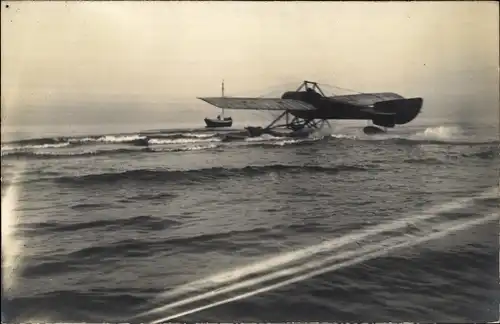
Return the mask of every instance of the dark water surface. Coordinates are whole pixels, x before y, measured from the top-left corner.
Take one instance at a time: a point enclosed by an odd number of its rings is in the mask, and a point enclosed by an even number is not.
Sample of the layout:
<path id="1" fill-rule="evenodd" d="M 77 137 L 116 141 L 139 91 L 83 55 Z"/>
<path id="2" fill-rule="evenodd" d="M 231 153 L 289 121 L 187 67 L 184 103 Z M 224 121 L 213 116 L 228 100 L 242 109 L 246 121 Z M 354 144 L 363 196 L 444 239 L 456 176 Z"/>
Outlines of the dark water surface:
<path id="1" fill-rule="evenodd" d="M 497 320 L 499 311 L 498 270 L 498 215 L 486 218 L 499 210 L 498 185 L 499 148 L 498 129 L 491 125 L 421 125 L 397 129 L 384 136 L 368 137 L 361 134 L 359 127 L 335 129 L 331 136 L 298 140 L 268 137 L 229 142 L 221 141 L 221 131 L 186 129 L 139 133 L 25 139 L 2 143 L 2 245 L 4 270 L 22 255 L 12 276 L 5 275 L 8 299 L 4 308 L 12 321 L 121 322 L 170 321 L 413 321 L 480 322 Z M 361 233 L 375 225 L 370 236 Z M 167 319 L 185 312 L 183 316 Z"/>

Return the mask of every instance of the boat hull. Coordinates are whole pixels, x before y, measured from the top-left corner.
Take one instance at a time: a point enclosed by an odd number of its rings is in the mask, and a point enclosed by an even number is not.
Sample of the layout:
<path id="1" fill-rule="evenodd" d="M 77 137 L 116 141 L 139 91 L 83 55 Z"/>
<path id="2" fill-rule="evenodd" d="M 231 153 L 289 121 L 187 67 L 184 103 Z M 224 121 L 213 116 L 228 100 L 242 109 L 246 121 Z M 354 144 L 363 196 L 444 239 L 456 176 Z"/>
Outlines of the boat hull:
<path id="1" fill-rule="evenodd" d="M 222 119 L 215 119 L 205 118 L 204 120 L 207 128 L 229 127 L 231 127 L 233 122 L 232 119 L 228 118 Z"/>

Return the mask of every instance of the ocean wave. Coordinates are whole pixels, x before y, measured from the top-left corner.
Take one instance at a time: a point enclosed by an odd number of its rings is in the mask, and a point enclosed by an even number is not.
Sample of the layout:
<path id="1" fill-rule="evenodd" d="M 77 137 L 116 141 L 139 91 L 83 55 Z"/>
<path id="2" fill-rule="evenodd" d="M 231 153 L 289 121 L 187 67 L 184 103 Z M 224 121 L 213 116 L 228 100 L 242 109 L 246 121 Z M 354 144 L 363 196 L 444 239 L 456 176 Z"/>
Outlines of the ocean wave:
<path id="1" fill-rule="evenodd" d="M 111 148 L 80 151 L 66 151 L 62 150 L 44 151 L 15 150 L 2 152 L 2 159 L 24 159 L 28 160 L 45 159 L 62 159 L 81 158 L 99 156 L 108 156 L 132 154 L 182 152 L 209 150 L 219 148 L 248 147 L 273 148 L 288 146 L 297 146 L 308 145 L 319 142 L 328 140 L 328 137 L 318 138 L 294 139 L 284 139 L 276 138 L 264 140 L 255 140 L 226 143 L 221 143 L 220 139 L 210 137 L 199 140 L 182 139 L 172 140 L 158 140 L 154 139 L 149 141 L 152 144 L 173 144 L 175 147 L 149 145 L 145 147 L 129 148 Z"/>
<path id="2" fill-rule="evenodd" d="M 454 140 L 439 140 L 423 139 L 419 139 L 405 138 L 401 137 L 399 138 L 395 138 L 387 140 L 387 141 L 402 145 L 441 145 L 464 146 L 472 146 L 489 145 L 493 144 L 500 143 L 499 141 L 490 140 L 490 141 Z"/>
<path id="3" fill-rule="evenodd" d="M 282 139 L 276 138 L 272 140 L 258 141 L 247 141 L 242 144 L 242 146 L 252 147 L 271 148 L 287 146 L 296 146 L 309 145 L 320 142 L 324 142 L 328 141 L 328 137 L 324 137 L 320 138 L 314 138 L 292 139 L 294 138 Z"/>
<path id="4" fill-rule="evenodd" d="M 42 138 L 39 138 L 27 139 L 2 143 L 2 147 L 5 143 L 7 145 L 11 145 L 16 144 L 22 146 L 44 145 L 50 145 L 64 143 L 69 142 L 67 141 L 71 138 L 69 137 L 46 137 Z"/>
<path id="5" fill-rule="evenodd" d="M 156 138 L 152 138 L 148 139 L 148 144 L 153 145 L 157 145 L 176 144 L 186 144 L 190 143 L 209 142 L 220 142 L 221 140 L 222 139 L 216 137 L 204 138 L 194 137 L 196 138 L 180 138 L 172 139 Z"/>
<path id="6" fill-rule="evenodd" d="M 112 204 L 106 203 L 80 203 L 82 204 L 77 204 L 70 206 L 71 209 L 76 210 L 84 210 L 82 211 L 89 210 L 95 210 L 112 208 L 113 206 Z"/>
<path id="7" fill-rule="evenodd" d="M 149 240 L 127 239 L 117 241 L 102 245 L 93 245 L 81 248 L 70 253 L 54 254 L 45 261 L 26 266 L 23 270 L 23 276 L 26 278 L 59 273 L 69 265 L 74 267 L 87 266 L 89 262 L 95 261 L 104 262 L 123 257 L 146 257 L 167 251 L 171 248 L 175 250 L 182 249 L 199 251 L 200 248 L 209 250 L 214 247 L 230 251 L 234 251 L 235 246 L 247 245 L 250 243 L 231 243 L 230 237 L 245 235 L 253 237 L 258 234 L 269 232 L 273 228 L 265 227 L 257 227 L 252 229 L 184 236 L 175 236 L 160 240 L 156 239 Z M 129 219 L 119 220 L 104 220 L 68 225 L 60 225 L 53 223 L 45 224 L 44 233 L 62 233 L 70 231 L 95 230 L 99 228 L 107 230 L 117 230 L 127 228 L 134 230 L 145 230 L 149 231 L 162 230 L 177 225 L 176 221 L 150 216 L 137 216 Z M 260 245 L 256 241 L 254 245 Z"/>
<path id="8" fill-rule="evenodd" d="M 500 158 L 500 150 L 498 147 L 497 149 L 493 149 L 485 150 L 477 152 L 471 153 L 465 153 L 461 155 L 464 157 L 473 157 L 483 159 L 487 159 L 487 160 L 491 159 L 495 159 Z"/>
<path id="9" fill-rule="evenodd" d="M 2 153 L 2 158 L 8 158 L 41 159 L 49 159 L 72 158 L 77 158 L 91 156 L 113 155 L 120 154 L 127 154 L 143 152 L 148 152 L 153 151 L 148 148 L 136 149 L 129 149 L 121 148 L 116 150 L 108 149 L 91 151 L 75 152 L 44 152 L 22 151 L 18 151 Z"/>
<path id="10" fill-rule="evenodd" d="M 208 131 L 204 129 L 187 129 L 185 130 L 173 130 L 157 133 L 140 133 L 98 135 L 55 137 L 36 138 L 7 142 L 3 142 L 1 147 L 2 153 L 12 151 L 72 147 L 81 145 L 102 144 L 126 144 L 142 146 L 152 145 L 175 144 L 206 142 L 217 142 L 222 141 L 232 134 L 238 133 L 237 139 L 251 142 L 274 141 L 282 140 L 290 138 L 267 135 L 251 138 L 247 137 L 245 131 L 235 131 L 226 132 Z M 445 144 L 462 145 L 493 144 L 500 143 L 498 140 L 480 141 L 473 141 L 462 128 L 455 126 L 439 126 L 437 127 L 428 127 L 421 131 L 403 136 L 389 133 L 380 135 L 374 135 L 370 137 L 339 133 L 330 134 L 328 137 L 338 139 L 365 140 L 376 141 L 394 141 L 400 144 Z"/>
<path id="11" fill-rule="evenodd" d="M 264 135 L 253 137 L 248 137 L 244 138 L 244 141 L 250 142 L 265 141 L 273 141 L 282 139 L 284 137 L 279 136 L 275 136 L 268 134 L 262 134 Z"/>
<path id="12" fill-rule="evenodd" d="M 22 151 L 18 151 L 2 153 L 2 158 L 9 159 L 66 159 L 99 156 L 104 156 L 123 155 L 141 153 L 183 152 L 205 150 L 213 149 L 219 147 L 215 144 L 211 144 L 207 145 L 199 145 L 169 148 L 156 148 L 152 147 L 136 148 L 129 148 L 107 149 L 89 151 L 73 152 L 55 151 L 57 152 L 44 152 Z"/>
<path id="13" fill-rule="evenodd" d="M 138 133 L 133 134 L 111 135 L 94 135 L 74 137 L 39 138 L 15 141 L 2 143 L 2 152 L 39 149 L 54 148 L 72 147 L 84 145 L 99 144 L 126 144 L 143 146 L 151 144 L 176 144 L 200 142 L 213 141 L 220 141 L 221 134 L 216 133 L 210 134 L 190 132 L 179 132 L 168 134 L 151 134 L 145 135 Z"/>
<path id="14" fill-rule="evenodd" d="M 139 201 L 147 201 L 164 200 L 173 198 L 177 196 L 177 195 L 170 193 L 156 193 L 152 194 L 141 194 L 129 197 L 126 197 L 119 200 L 120 203 L 133 203 Z"/>
<path id="15" fill-rule="evenodd" d="M 25 149 L 23 150 L 30 149 L 48 149 L 55 148 L 53 149 L 61 148 L 65 148 L 71 146 L 71 143 L 67 142 L 63 142 L 61 143 L 51 144 L 47 144 L 31 145 L 19 147 L 14 146 L 10 146 L 8 145 L 4 147 L 2 147 L 2 153 L 5 151 L 13 151 L 20 150 Z"/>
<path id="16" fill-rule="evenodd" d="M 28 296 L 20 296 L 12 300 L 2 300 L 2 307 L 8 308 L 8 318 L 11 323 L 99 323 L 110 322 L 105 314 L 112 309 L 117 309 L 122 308 L 121 312 L 113 314 L 113 321 L 127 322 L 127 318 L 123 316 L 124 313 L 123 308 L 132 309 L 135 305 L 147 302 L 146 297 L 141 297 L 141 292 L 129 287 L 128 291 L 122 291 L 118 289 L 105 292 L 93 291 L 65 290 L 56 290 L 41 294 L 36 294 Z M 59 273 L 65 273 L 68 269 L 68 265 L 64 263 L 54 264 L 49 268 L 52 270 L 59 266 Z M 45 268 L 41 267 L 38 271 L 39 275 L 43 275 Z M 109 305 L 113 305 L 110 309 Z"/>
<path id="17" fill-rule="evenodd" d="M 273 228 L 265 227 L 256 227 L 246 230 L 235 230 L 231 231 L 214 233 L 184 236 L 176 236 L 161 240 L 143 240 L 127 239 L 112 243 L 107 245 L 86 247 L 68 254 L 67 258 L 78 260 L 92 258 L 114 258 L 118 256 L 130 256 L 140 254 L 145 256 L 155 254 L 160 251 L 165 251 L 165 248 L 171 247 L 191 249 L 204 248 L 215 245 L 220 249 L 224 248 L 230 250 L 231 241 L 230 238 L 236 235 L 254 235 L 268 232 Z"/>
<path id="18" fill-rule="evenodd" d="M 354 135 L 342 134 L 330 134 L 331 139 L 332 138 L 339 139 L 344 139 L 355 140 L 359 139 L 359 137 Z"/>
<path id="19" fill-rule="evenodd" d="M 29 231 L 29 233 L 39 235 L 57 233 L 71 232 L 78 231 L 102 228 L 108 230 L 119 230 L 128 227 L 138 230 L 144 229 L 152 231 L 165 229 L 165 228 L 179 224 L 177 221 L 166 218 L 162 218 L 151 216 L 137 216 L 125 219 L 105 219 L 93 221 L 70 224 L 63 224 L 56 222 L 49 221 L 36 224 L 24 228 L 25 231 Z M 103 204 L 91 204 L 94 205 L 98 205 L 104 208 Z M 91 203 L 86 205 L 90 207 Z"/>
<path id="20" fill-rule="evenodd" d="M 202 181 L 208 181 L 216 179 L 240 176 L 254 176 L 273 172 L 300 173 L 326 173 L 335 174 L 341 172 L 367 171 L 371 168 L 351 165 L 323 166 L 304 165 L 302 166 L 293 165 L 273 164 L 275 165 L 252 166 L 248 166 L 241 168 L 231 168 L 217 167 L 200 169 L 184 170 L 153 170 L 143 169 L 109 173 L 93 174 L 78 176 L 69 176 L 54 178 L 53 181 L 63 184 L 73 184 L 77 185 L 86 184 L 109 184 L 124 181 L 146 181 L 150 182 L 185 181 L 192 183 L 196 183 Z"/>
<path id="21" fill-rule="evenodd" d="M 437 164 L 448 164 L 452 162 L 447 162 L 440 159 L 434 158 L 409 158 L 404 160 L 405 163 L 416 164 L 436 165 Z"/>
<path id="22" fill-rule="evenodd" d="M 223 132 L 208 132 L 204 130 L 179 130 L 166 133 L 152 133 L 144 134 L 140 133 L 111 135 L 97 135 L 74 137 L 62 137 L 31 139 L 2 143 L 1 153 L 2 159 L 63 159 L 132 154 L 182 152 L 242 147 L 252 147 L 269 148 L 308 145 L 323 141 L 354 140 L 364 142 L 370 142 L 401 145 L 451 145 L 476 146 L 500 144 L 500 141 L 474 141 L 474 138 L 467 138 L 459 127 L 442 127 L 429 127 L 422 131 L 407 135 L 388 134 L 369 136 L 357 136 L 339 133 L 321 137 L 295 138 L 267 135 L 251 138 L 240 134 L 234 138 Z M 495 159 L 495 152 L 485 151 L 474 155 L 461 155 L 465 157 L 475 157 L 485 159 Z M 89 146 L 91 145 L 100 145 L 94 149 L 67 149 L 81 146 Z M 102 145 L 111 145 L 111 147 L 102 147 Z M 423 161 L 408 161 L 418 163 Z M 127 144 L 130 147 L 122 147 Z"/>
<path id="23" fill-rule="evenodd" d="M 97 143 L 104 144 L 119 144 L 128 143 L 132 144 L 139 143 L 147 137 L 139 135 L 102 135 L 79 137 L 59 137 L 49 138 L 31 139 L 15 141 L 4 143 L 2 143 L 2 152 L 7 151 L 31 150 L 35 149 L 56 148 L 73 147 L 82 145 L 97 144 Z"/>
<path id="24" fill-rule="evenodd" d="M 218 133 L 205 133 L 187 132 L 185 133 L 181 132 L 177 132 L 175 133 L 167 134 L 161 135 L 163 134 L 153 135 L 145 135 L 152 138 L 163 139 L 168 139 L 172 140 L 179 139 L 206 139 L 218 137 L 222 136 L 222 134 Z"/>

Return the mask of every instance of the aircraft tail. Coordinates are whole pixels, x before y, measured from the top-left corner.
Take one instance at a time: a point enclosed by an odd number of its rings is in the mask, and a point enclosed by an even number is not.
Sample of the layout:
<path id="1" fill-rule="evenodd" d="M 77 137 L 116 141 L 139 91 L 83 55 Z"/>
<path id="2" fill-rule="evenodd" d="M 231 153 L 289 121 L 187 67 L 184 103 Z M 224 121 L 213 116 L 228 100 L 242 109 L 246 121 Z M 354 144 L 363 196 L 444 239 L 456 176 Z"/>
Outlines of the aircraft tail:
<path id="1" fill-rule="evenodd" d="M 389 100 L 385 101 L 381 101 L 374 104 L 374 109 L 377 113 L 377 117 L 373 120 L 375 124 L 376 119 L 382 119 L 384 124 L 385 123 L 389 122 L 388 118 L 390 118 L 384 114 L 389 114 L 392 116 L 394 124 L 399 124 L 399 125 L 408 123 L 414 119 L 421 111 L 423 104 L 423 99 L 419 97 L 414 98 Z"/>

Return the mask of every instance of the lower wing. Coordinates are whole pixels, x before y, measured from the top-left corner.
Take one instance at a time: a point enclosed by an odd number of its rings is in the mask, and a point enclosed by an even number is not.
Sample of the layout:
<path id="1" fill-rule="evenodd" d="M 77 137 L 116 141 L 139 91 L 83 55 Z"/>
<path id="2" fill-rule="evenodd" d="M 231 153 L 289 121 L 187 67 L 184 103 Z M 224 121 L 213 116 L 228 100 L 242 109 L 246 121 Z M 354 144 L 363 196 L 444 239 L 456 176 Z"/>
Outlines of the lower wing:
<path id="1" fill-rule="evenodd" d="M 197 98 L 219 108 L 228 109 L 253 110 L 260 110 L 297 111 L 306 111 L 315 110 L 315 107 L 307 103 L 301 101 L 290 99 L 268 98 L 246 98 L 224 97 L 199 97 Z"/>

